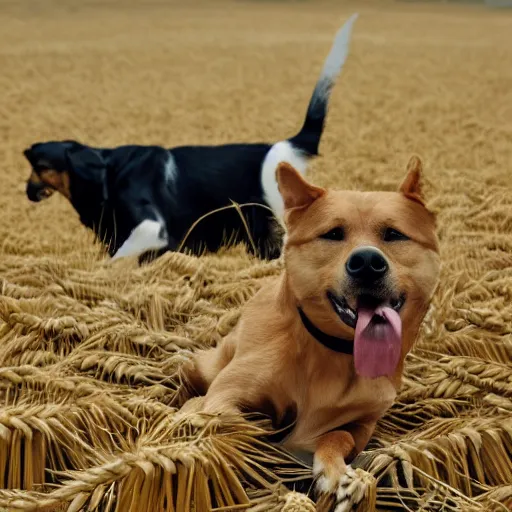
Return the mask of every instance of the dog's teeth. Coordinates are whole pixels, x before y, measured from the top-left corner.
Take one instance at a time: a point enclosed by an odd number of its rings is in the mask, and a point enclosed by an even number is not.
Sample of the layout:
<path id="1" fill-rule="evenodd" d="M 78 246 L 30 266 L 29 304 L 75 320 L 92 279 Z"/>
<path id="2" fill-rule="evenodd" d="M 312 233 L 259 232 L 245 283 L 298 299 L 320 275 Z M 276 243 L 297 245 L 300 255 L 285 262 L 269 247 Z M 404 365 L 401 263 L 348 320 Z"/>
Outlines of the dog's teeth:
<path id="1" fill-rule="evenodd" d="M 346 314 L 352 318 L 354 320 L 356 319 L 356 315 L 352 309 L 348 308 L 345 309 Z"/>
<path id="2" fill-rule="evenodd" d="M 332 306 L 335 312 L 340 318 L 344 323 L 353 328 L 357 320 L 357 313 L 353 310 L 350 307 L 344 299 L 340 299 L 336 297 L 332 294 L 328 294 Z"/>
<path id="3" fill-rule="evenodd" d="M 351 318 L 355 320 L 356 316 L 354 312 L 350 307 L 346 306 L 344 307 L 338 304 L 336 304 L 336 306 L 338 313 L 343 313 Z"/>

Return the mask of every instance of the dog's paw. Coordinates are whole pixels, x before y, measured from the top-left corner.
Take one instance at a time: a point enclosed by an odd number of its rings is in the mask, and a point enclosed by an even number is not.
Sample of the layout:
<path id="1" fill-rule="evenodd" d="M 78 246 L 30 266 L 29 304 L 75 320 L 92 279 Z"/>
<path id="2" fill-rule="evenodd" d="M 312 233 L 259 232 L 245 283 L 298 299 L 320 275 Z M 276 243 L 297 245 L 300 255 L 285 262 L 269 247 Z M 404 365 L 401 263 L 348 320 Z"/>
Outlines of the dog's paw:
<path id="1" fill-rule="evenodd" d="M 341 478 L 338 484 L 336 492 L 336 505 L 335 512 L 349 512 L 362 501 L 368 489 L 368 483 L 364 471 L 358 469 L 354 469 L 348 464 L 346 473 Z"/>
<path id="2" fill-rule="evenodd" d="M 327 467 L 319 460 L 315 458 L 313 469 L 313 473 L 316 480 L 316 489 L 319 494 L 334 494 L 336 499 L 335 512 L 349 512 L 363 500 L 368 489 L 369 483 L 366 474 L 363 470 L 353 468 L 340 459 L 337 464 L 333 464 Z"/>
<path id="3" fill-rule="evenodd" d="M 204 427 L 208 419 L 201 415 L 202 410 L 202 406 L 204 402 L 204 397 L 200 397 L 194 397 L 190 399 L 177 411 L 173 414 L 172 419 L 173 424 L 181 423 L 187 421 L 194 426 L 198 428 Z"/>

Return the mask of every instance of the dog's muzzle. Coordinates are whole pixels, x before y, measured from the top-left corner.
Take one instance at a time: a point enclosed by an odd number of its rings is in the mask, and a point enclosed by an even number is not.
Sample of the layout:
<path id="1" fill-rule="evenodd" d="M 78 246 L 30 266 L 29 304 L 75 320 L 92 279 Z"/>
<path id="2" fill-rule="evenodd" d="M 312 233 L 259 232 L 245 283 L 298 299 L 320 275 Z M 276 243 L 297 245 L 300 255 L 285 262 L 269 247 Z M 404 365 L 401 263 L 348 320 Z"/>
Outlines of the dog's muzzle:
<path id="1" fill-rule="evenodd" d="M 29 200 L 33 202 L 39 202 L 44 199 L 50 196 L 52 192 L 44 183 L 35 183 L 28 181 L 26 189 L 26 193 Z"/>
<path id="2" fill-rule="evenodd" d="M 345 274 L 344 285 L 339 289 L 332 289 L 327 292 L 327 297 L 334 311 L 344 323 L 350 327 L 355 328 L 358 320 L 360 310 L 376 310 L 380 307 L 387 307 L 399 313 L 404 305 L 406 298 L 405 292 L 398 289 L 395 285 L 390 265 L 384 254 L 377 248 L 369 246 L 364 246 L 356 248 L 349 256 L 345 264 Z"/>

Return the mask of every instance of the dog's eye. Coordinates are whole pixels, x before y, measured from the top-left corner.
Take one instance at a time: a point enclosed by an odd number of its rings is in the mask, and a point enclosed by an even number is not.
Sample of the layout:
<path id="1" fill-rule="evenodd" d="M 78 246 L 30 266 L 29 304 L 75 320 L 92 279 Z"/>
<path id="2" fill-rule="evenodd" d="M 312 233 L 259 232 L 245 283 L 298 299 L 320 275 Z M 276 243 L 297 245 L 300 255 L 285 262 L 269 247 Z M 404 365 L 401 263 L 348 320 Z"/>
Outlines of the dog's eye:
<path id="1" fill-rule="evenodd" d="M 384 232 L 384 233 L 383 237 L 384 241 L 389 242 L 400 241 L 409 240 L 409 237 L 400 232 L 399 231 L 392 228 L 387 228 Z"/>
<path id="2" fill-rule="evenodd" d="M 345 233 L 343 228 L 339 227 L 337 227 L 320 236 L 320 238 L 330 240 L 336 241 L 340 241 L 344 240 L 345 236 Z"/>

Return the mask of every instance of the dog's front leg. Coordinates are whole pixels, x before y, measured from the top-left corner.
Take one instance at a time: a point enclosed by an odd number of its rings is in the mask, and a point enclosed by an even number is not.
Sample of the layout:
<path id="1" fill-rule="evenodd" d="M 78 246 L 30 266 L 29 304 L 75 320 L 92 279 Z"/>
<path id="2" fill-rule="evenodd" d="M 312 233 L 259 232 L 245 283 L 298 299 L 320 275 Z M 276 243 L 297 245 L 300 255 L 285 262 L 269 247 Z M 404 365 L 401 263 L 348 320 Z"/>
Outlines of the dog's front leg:
<path id="1" fill-rule="evenodd" d="M 241 410 L 255 411 L 258 403 L 263 402 L 262 398 L 264 394 L 260 384 L 260 379 L 251 372 L 251 365 L 244 364 L 244 365 L 232 362 L 223 369 L 213 381 L 206 394 L 203 408 L 203 412 L 210 414 L 224 413 L 231 414 L 239 414 Z"/>
<path id="2" fill-rule="evenodd" d="M 169 239 L 165 227 L 161 222 L 155 220 L 145 219 L 137 225 L 112 258 L 114 260 L 122 257 L 139 256 L 148 251 L 157 251 L 166 247 L 169 245 Z"/>
<path id="3" fill-rule="evenodd" d="M 236 415 L 241 414 L 241 397 L 234 393 L 225 393 L 210 397 L 206 396 L 203 408 L 203 412 L 207 414 L 232 414 Z"/>
<path id="4" fill-rule="evenodd" d="M 356 423 L 345 426 L 339 430 L 331 431 L 321 436 L 317 442 L 314 458 L 313 473 L 317 479 L 316 488 L 319 493 L 336 493 L 336 507 L 335 512 L 346 512 L 363 499 L 366 491 L 366 484 L 358 478 L 356 472 L 347 462 L 351 460 L 365 448 L 375 428 L 375 422 L 369 423 Z"/>
<path id="5" fill-rule="evenodd" d="M 169 235 L 164 221 L 161 216 L 153 207 L 132 205 L 126 205 L 122 211 L 126 211 L 134 226 L 130 234 L 112 257 L 113 260 L 130 256 L 141 256 L 148 252 L 152 252 L 157 253 L 166 248 L 171 250 L 175 249 L 176 241 Z"/>

